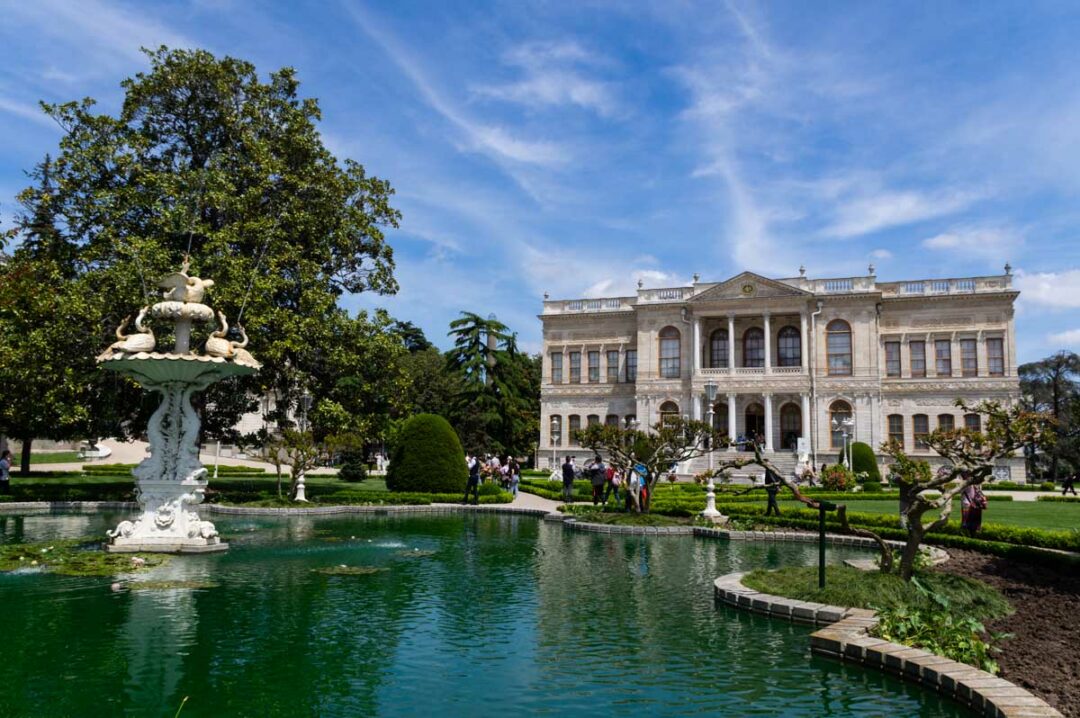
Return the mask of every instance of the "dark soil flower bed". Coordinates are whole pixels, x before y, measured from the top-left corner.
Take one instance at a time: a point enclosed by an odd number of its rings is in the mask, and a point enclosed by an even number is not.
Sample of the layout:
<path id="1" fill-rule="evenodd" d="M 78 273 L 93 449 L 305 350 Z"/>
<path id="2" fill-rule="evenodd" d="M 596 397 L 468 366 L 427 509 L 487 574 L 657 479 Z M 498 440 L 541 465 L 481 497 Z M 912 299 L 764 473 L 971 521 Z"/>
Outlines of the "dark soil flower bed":
<path id="1" fill-rule="evenodd" d="M 1067 716 L 1080 718 L 1080 576 L 1044 566 L 1033 566 L 984 554 L 949 548 L 951 559 L 937 569 L 951 574 L 975 578 L 999 589 L 1017 609 L 1011 615 L 987 621 L 988 630 L 1012 633 L 1013 637 L 1002 644 L 1003 652 L 997 657 L 1002 677 L 1033 692 Z"/>

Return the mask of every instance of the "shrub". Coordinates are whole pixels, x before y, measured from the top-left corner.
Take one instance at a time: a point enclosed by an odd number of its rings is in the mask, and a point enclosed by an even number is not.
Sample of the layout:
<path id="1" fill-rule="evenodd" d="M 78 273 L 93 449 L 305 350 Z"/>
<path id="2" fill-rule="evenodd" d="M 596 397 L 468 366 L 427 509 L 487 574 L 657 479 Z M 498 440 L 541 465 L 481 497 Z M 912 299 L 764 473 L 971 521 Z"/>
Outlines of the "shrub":
<path id="1" fill-rule="evenodd" d="M 1039 489 L 1045 491 L 1053 491 L 1057 488 L 1053 481 L 1045 481 L 1039 484 Z"/>
<path id="2" fill-rule="evenodd" d="M 1036 500 L 1042 502 L 1064 502 L 1068 503 L 1075 502 L 1080 502 L 1080 496 L 1070 496 L 1054 495 L 1050 496 L 1042 495 L 1035 498 Z"/>
<path id="3" fill-rule="evenodd" d="M 866 493 L 877 493 L 883 491 L 882 486 L 880 482 L 871 478 L 862 484 L 863 491 Z"/>
<path id="4" fill-rule="evenodd" d="M 363 482 L 367 477 L 367 468 L 361 451 L 350 451 L 344 453 L 342 457 L 342 464 L 338 474 L 340 479 L 349 482 Z"/>
<path id="5" fill-rule="evenodd" d="M 839 464 L 835 464 L 826 467 L 823 472 L 821 479 L 823 487 L 827 490 L 832 491 L 847 491 L 855 485 L 854 476 L 848 468 Z"/>
<path id="6" fill-rule="evenodd" d="M 863 442 L 855 442 L 851 444 L 852 468 L 855 474 L 864 473 L 868 476 L 867 481 L 880 483 L 881 479 L 881 475 L 879 470 L 876 456 L 871 446 Z"/>
<path id="7" fill-rule="evenodd" d="M 467 470 L 461 443 L 451 426 L 443 417 L 430 414 L 418 414 L 407 419 L 400 425 L 391 455 L 386 478 L 387 488 L 391 491 L 430 492 L 436 493 L 457 492 L 463 493 L 467 479 Z"/>

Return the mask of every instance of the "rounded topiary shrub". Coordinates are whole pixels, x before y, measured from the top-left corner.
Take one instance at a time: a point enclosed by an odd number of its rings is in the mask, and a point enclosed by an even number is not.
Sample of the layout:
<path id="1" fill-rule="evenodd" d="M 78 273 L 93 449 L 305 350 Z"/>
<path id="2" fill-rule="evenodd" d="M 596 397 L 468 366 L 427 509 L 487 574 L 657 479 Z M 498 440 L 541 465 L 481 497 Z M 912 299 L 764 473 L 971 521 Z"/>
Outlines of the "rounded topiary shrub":
<path id="1" fill-rule="evenodd" d="M 457 434 L 444 418 L 431 414 L 419 414 L 406 419 L 398 429 L 390 457 L 390 462 L 386 476 L 386 487 L 392 491 L 443 493 L 464 491 L 467 475 L 463 449 Z"/>
<path id="2" fill-rule="evenodd" d="M 339 470 L 339 478 L 348 482 L 363 482 L 367 477 L 367 469 L 364 460 L 363 452 L 357 451 L 348 451 L 343 453 L 341 466 Z"/>
<path id="3" fill-rule="evenodd" d="M 867 476 L 867 481 L 880 483 L 881 476 L 876 457 L 871 446 L 863 442 L 855 442 L 851 444 L 852 469 L 855 474 L 865 473 Z"/>

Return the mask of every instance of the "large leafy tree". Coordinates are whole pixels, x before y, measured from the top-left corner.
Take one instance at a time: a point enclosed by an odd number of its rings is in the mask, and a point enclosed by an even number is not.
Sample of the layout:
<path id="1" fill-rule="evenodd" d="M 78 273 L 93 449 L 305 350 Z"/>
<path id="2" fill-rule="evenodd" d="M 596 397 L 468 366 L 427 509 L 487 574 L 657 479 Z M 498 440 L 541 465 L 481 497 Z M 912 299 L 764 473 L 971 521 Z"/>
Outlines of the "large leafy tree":
<path id="1" fill-rule="evenodd" d="M 1062 351 L 1038 361 L 1022 365 L 1019 369 L 1022 394 L 1028 409 L 1049 414 L 1055 419 L 1054 432 L 1056 441 L 1052 447 L 1028 446 L 1029 470 L 1037 476 L 1040 469 L 1048 468 L 1050 478 L 1056 481 L 1063 472 L 1074 472 L 1080 470 L 1080 393 L 1080 356 L 1072 352 Z M 1043 459 L 1049 463 L 1048 467 L 1041 465 Z"/>
<path id="2" fill-rule="evenodd" d="M 119 316 L 156 299 L 154 281 L 179 266 L 183 256 L 190 253 L 193 273 L 216 280 L 208 301 L 248 329 L 251 351 L 265 366 L 257 376 L 217 386 L 206 392 L 204 408 L 207 430 L 224 432 L 248 406 L 234 398 L 269 393 L 276 397 L 279 417 L 293 413 L 306 387 L 363 397 L 371 388 L 358 391 L 325 378 L 329 359 L 358 330 L 337 302 L 342 293 L 396 291 L 392 253 L 382 229 L 398 224 L 399 214 L 390 204 L 392 188 L 350 159 L 340 163 L 323 145 L 316 124 L 321 116 L 316 100 L 301 97 L 295 72 L 285 67 L 262 81 L 250 63 L 200 50 L 148 50 L 150 70 L 122 82 L 126 97 L 117 116 L 96 112 L 92 99 L 42 107 L 65 130 L 56 159 L 48 163 L 49 193 L 35 187 L 22 192 L 23 211 L 12 234 L 27 244 L 46 247 L 60 278 L 91 305 L 69 319 L 42 306 L 26 321 L 88 327 L 95 351 L 107 345 Z M 23 418 L 20 426 L 5 425 L 14 434 L 30 431 L 31 419 Z M 48 236 L 37 230 L 46 209 L 51 230 Z M 82 386 L 93 380 L 81 372 L 69 380 Z M 58 343 L 48 343 L 39 350 L 58 351 Z M 24 360 L 3 355 L 0 364 Z M 370 408 L 374 404 L 363 398 L 356 405 Z"/>

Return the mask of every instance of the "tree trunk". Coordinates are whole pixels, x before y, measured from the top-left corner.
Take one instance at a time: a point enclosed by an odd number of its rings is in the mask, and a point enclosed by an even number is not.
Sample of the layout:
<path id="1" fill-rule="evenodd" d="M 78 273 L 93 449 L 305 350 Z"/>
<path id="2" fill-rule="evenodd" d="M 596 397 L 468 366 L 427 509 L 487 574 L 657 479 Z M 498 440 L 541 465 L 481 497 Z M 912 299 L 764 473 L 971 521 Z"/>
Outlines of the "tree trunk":
<path id="1" fill-rule="evenodd" d="M 32 439 L 28 438 L 24 438 L 22 441 L 21 453 L 20 472 L 23 475 L 28 475 L 30 471 L 30 466 Z"/>
<path id="2" fill-rule="evenodd" d="M 922 541 L 924 536 L 924 532 L 916 528 L 914 523 L 909 530 L 909 534 L 902 553 L 900 565 L 900 572 L 901 578 L 905 581 L 910 581 L 914 572 L 914 566 L 915 560 L 918 555 Z"/>

